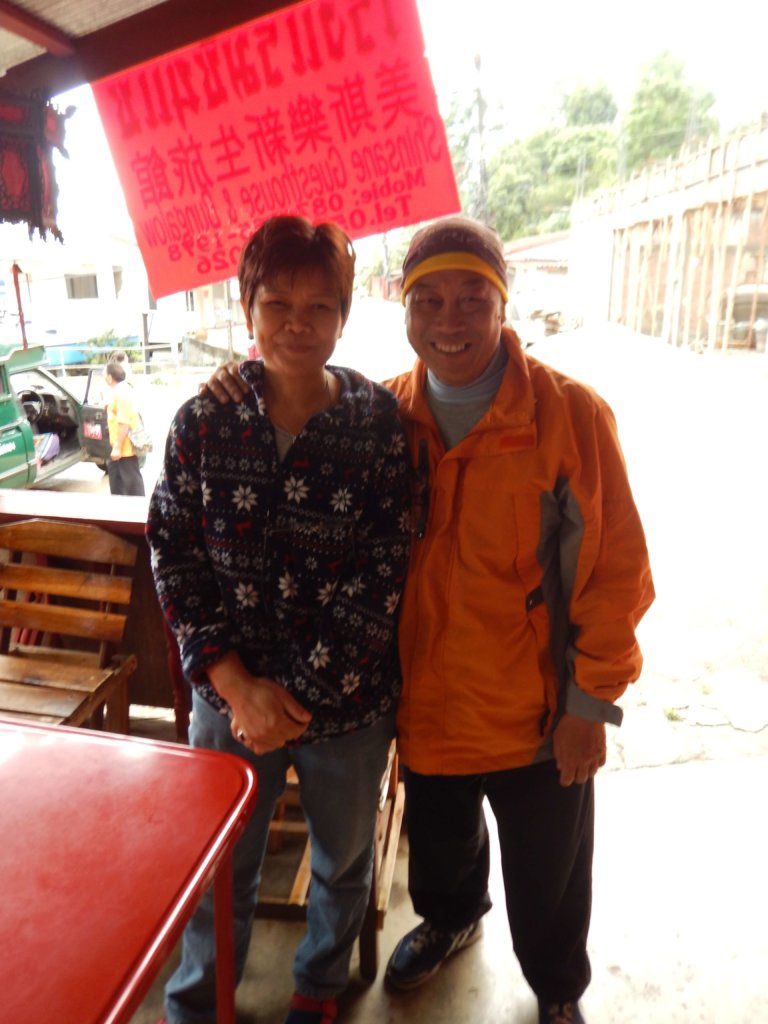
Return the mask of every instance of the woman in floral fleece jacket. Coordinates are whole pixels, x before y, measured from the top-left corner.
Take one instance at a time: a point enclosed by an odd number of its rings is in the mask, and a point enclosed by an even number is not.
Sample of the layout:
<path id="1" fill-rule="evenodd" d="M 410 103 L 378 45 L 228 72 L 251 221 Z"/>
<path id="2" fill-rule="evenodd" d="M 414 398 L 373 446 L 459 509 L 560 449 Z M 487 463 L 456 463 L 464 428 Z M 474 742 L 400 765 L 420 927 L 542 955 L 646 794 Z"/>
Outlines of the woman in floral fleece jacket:
<path id="1" fill-rule="evenodd" d="M 190 743 L 237 753 L 255 765 L 259 782 L 257 803 L 235 853 L 235 938 L 238 982 L 244 968 L 269 824 L 290 764 L 295 765 L 311 838 L 312 874 L 307 930 L 294 961 L 295 990 L 286 1024 L 309 1024 L 334 1019 L 336 994 L 346 986 L 352 946 L 361 928 L 370 884 L 378 790 L 394 728 L 394 710 L 400 687 L 395 622 L 409 549 L 408 472 L 405 437 L 393 395 L 354 371 L 326 365 L 348 316 L 355 258 L 347 237 L 335 225 L 313 225 L 298 217 L 278 217 L 266 222 L 244 247 L 239 266 L 241 301 L 262 358 L 241 366 L 251 391 L 244 403 L 221 405 L 206 396 L 189 399 L 175 415 L 167 441 L 164 468 L 151 501 L 147 531 L 159 601 L 179 643 L 184 672 L 194 688 Z M 206 901 L 185 931 L 182 962 L 165 989 L 169 1024 L 186 1024 L 216 1018 L 212 905 Z"/>

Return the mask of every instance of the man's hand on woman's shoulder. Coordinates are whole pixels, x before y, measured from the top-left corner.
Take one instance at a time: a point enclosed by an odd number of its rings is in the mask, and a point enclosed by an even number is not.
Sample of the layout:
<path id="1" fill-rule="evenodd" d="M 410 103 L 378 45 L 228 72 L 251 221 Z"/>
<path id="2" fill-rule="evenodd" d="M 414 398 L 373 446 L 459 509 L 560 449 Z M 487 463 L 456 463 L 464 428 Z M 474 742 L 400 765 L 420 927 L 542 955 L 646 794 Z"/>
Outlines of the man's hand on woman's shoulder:
<path id="1" fill-rule="evenodd" d="M 200 385 L 199 394 L 203 395 L 209 393 L 221 404 L 227 404 L 230 400 L 237 403 L 242 401 L 247 393 L 248 387 L 239 372 L 239 361 L 231 361 L 218 367 L 207 382 Z"/>

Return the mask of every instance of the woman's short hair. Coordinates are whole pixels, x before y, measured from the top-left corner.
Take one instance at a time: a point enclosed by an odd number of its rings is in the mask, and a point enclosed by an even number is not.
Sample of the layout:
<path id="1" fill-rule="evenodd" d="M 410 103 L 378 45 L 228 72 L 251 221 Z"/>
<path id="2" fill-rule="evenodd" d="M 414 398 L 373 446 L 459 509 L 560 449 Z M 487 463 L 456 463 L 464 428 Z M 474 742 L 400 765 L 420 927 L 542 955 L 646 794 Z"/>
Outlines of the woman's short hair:
<path id="1" fill-rule="evenodd" d="M 265 281 L 269 281 L 286 272 L 292 274 L 304 269 L 320 268 L 328 273 L 337 286 L 343 322 L 347 320 L 351 306 L 354 278 L 355 253 L 351 242 L 343 230 L 333 223 L 322 223 L 315 225 L 305 218 L 296 216 L 276 216 L 265 221 L 244 246 L 240 254 L 238 273 L 241 300 L 248 311 L 252 309 L 259 286 Z"/>

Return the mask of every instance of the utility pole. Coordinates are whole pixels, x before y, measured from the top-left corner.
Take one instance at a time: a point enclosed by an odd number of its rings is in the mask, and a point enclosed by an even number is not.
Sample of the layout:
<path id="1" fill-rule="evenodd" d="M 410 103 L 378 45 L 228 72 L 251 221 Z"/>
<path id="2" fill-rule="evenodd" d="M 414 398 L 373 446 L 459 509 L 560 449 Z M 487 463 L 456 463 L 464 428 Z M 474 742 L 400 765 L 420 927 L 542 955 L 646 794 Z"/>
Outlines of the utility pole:
<path id="1" fill-rule="evenodd" d="M 148 374 L 149 370 L 148 366 L 149 358 L 149 336 L 150 332 L 149 317 L 150 315 L 148 311 L 143 311 L 141 315 L 142 319 L 142 352 L 143 370 L 144 374 Z"/>
<path id="2" fill-rule="evenodd" d="M 477 73 L 477 82 L 475 103 L 477 108 L 478 129 L 479 165 L 479 215 L 482 222 L 488 224 L 489 220 L 488 213 L 488 185 L 484 146 L 484 133 L 485 129 L 484 118 L 486 106 L 481 87 L 481 56 L 478 52 L 473 59 Z"/>
<path id="3" fill-rule="evenodd" d="M 231 293 L 230 278 L 227 278 L 225 282 L 226 314 L 227 343 L 228 351 L 228 360 L 232 361 L 234 358 L 232 315 L 232 300 Z"/>
<path id="4" fill-rule="evenodd" d="M 14 262 L 12 266 L 12 274 L 17 302 L 19 326 L 22 339 L 23 350 L 27 350 L 28 346 L 22 302 L 21 297 L 20 280 L 20 276 L 23 272 L 17 263 Z"/>
<path id="5" fill-rule="evenodd" d="M 383 256 L 384 297 L 389 300 L 390 294 L 390 264 L 389 251 L 387 241 L 387 235 L 385 231 L 380 238 L 382 238 Z"/>

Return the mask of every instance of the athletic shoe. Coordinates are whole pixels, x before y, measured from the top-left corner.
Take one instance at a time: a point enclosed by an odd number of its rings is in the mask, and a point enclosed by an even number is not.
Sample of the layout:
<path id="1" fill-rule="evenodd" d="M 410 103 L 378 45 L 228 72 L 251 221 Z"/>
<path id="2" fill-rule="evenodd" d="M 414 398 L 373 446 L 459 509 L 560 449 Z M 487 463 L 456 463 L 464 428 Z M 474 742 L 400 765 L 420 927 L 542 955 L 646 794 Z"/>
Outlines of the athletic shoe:
<path id="1" fill-rule="evenodd" d="M 472 944 L 482 936 L 482 924 L 479 918 L 463 929 L 456 931 L 444 931 L 435 928 L 426 920 L 403 937 L 396 947 L 389 961 L 385 976 L 385 982 L 395 989 L 407 990 L 418 986 L 425 982 L 437 972 L 448 957 Z"/>
<path id="2" fill-rule="evenodd" d="M 539 1001 L 539 1024 L 586 1024 L 577 1002 L 572 1002 L 549 1004 Z"/>

